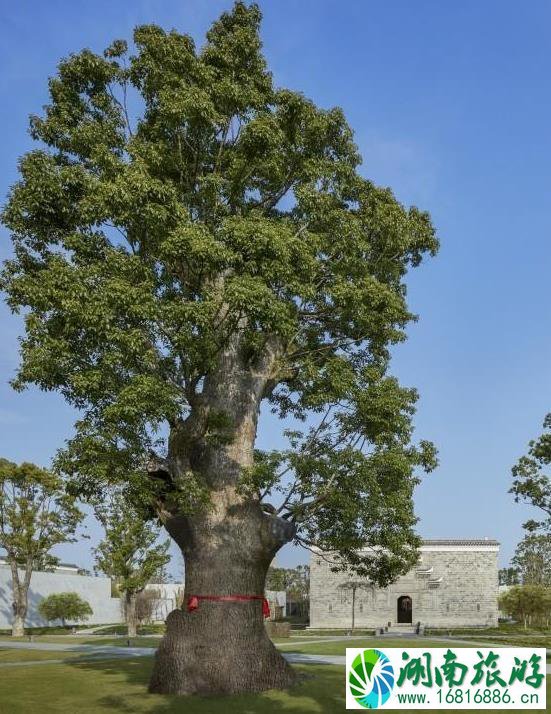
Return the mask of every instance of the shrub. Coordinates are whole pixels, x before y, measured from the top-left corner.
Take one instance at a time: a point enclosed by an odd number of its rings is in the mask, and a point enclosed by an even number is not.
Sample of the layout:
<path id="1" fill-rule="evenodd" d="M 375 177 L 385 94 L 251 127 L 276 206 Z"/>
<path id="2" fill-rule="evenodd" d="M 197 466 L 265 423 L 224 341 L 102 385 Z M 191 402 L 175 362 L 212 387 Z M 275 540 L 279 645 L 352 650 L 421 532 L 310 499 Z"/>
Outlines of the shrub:
<path id="1" fill-rule="evenodd" d="M 61 620 L 64 627 L 66 626 L 66 620 L 77 621 L 86 621 L 93 613 L 91 606 L 76 593 L 71 592 L 65 593 L 57 593 L 48 596 L 41 601 L 38 607 L 40 614 L 49 621 Z"/>

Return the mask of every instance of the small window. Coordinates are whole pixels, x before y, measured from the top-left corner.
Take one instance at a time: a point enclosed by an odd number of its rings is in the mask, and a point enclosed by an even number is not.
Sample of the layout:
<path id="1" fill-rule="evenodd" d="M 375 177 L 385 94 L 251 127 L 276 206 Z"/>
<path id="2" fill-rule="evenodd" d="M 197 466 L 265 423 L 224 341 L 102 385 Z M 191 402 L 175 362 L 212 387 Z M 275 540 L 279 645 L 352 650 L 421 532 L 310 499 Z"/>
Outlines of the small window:
<path id="1" fill-rule="evenodd" d="M 362 613 L 363 611 L 363 605 L 364 604 L 360 603 L 359 608 L 359 612 Z"/>
<path id="2" fill-rule="evenodd" d="M 480 611 L 480 604 L 477 604 L 477 611 Z"/>
<path id="3" fill-rule="evenodd" d="M 449 602 L 446 606 L 446 611 L 448 611 L 449 613 L 450 607 Z"/>
<path id="4" fill-rule="evenodd" d="M 332 612 L 333 608 L 332 604 L 329 604 L 328 609 L 329 612 Z"/>

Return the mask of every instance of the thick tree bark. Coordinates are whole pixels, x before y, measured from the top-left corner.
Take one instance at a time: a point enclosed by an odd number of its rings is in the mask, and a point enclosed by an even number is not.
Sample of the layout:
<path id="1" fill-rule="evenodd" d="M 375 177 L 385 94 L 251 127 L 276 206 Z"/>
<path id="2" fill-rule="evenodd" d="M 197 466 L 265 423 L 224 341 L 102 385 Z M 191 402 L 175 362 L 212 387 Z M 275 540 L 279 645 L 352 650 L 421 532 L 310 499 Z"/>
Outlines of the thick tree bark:
<path id="1" fill-rule="evenodd" d="M 200 512 L 186 516 L 173 511 L 161 515 L 167 530 L 181 548 L 185 563 L 185 597 L 182 609 L 173 611 L 167 618 L 167 631 L 157 652 L 150 687 L 150 692 L 178 694 L 228 694 L 286 687 L 294 682 L 295 674 L 267 636 L 260 599 L 237 602 L 199 600 L 198 610 L 187 612 L 187 601 L 192 596 L 263 595 L 267 570 L 279 548 L 294 536 L 294 526 L 283 519 L 264 513 L 257 497 L 241 493 L 237 484 L 243 469 L 252 465 L 259 406 L 269 380 L 277 351 L 268 344 L 263 358 L 252 365 L 245 359 L 236 341 L 221 354 L 217 370 L 208 377 L 188 419 L 172 431 L 169 446 L 168 466 L 173 476 L 191 470 L 201 475 L 210 491 L 210 504 Z M 218 424 L 230 423 L 216 434 L 209 433 L 208 425 L 214 416 Z"/>
<path id="2" fill-rule="evenodd" d="M 125 611 L 128 637 L 133 638 L 137 636 L 136 602 L 136 594 L 132 592 L 128 591 L 125 594 Z"/>
<path id="3" fill-rule="evenodd" d="M 257 503 L 232 506 L 226 516 L 217 522 L 209 517 L 200 522 L 178 519 L 168 524 L 169 531 L 182 548 L 185 560 L 185 599 L 182 609 L 173 611 L 167 618 L 167 632 L 158 650 L 150 686 L 150 692 L 180 694 L 225 694 L 288 687 L 295 681 L 294 672 L 267 636 L 260 600 L 236 602 L 199 601 L 198 609 L 187 612 L 187 599 L 194 595 L 263 595 L 267 570 L 277 549 L 292 536 L 292 528 L 272 517 L 263 516 Z"/>

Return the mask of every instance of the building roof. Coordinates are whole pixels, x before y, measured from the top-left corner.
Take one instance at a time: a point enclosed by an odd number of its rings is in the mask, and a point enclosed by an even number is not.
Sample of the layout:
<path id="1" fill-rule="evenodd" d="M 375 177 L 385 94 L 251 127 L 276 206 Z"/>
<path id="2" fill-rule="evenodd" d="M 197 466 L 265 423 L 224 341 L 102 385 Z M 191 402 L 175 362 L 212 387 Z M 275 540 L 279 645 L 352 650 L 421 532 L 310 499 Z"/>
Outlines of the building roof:
<path id="1" fill-rule="evenodd" d="M 53 570 L 62 569 L 80 570 L 82 568 L 75 564 L 60 562 L 53 566 Z M 0 555 L 0 565 L 8 565 L 8 560 L 6 555 Z"/>
<path id="2" fill-rule="evenodd" d="M 499 545 L 499 541 L 487 538 L 482 538 L 480 539 L 425 539 L 422 541 L 422 545 L 435 546 L 493 546 Z"/>
<path id="3" fill-rule="evenodd" d="M 54 567 L 63 568 L 74 569 L 78 570 L 82 568 L 78 565 L 69 563 L 60 562 Z"/>

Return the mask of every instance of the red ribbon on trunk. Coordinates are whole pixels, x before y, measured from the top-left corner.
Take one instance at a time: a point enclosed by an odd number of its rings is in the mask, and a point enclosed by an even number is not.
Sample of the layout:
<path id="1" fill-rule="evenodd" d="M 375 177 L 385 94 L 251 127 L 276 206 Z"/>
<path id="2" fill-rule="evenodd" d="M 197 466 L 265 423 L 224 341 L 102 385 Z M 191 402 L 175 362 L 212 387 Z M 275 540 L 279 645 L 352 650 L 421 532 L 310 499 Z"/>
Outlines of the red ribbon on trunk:
<path id="1" fill-rule="evenodd" d="M 200 600 L 205 600 L 221 602 L 238 602 L 254 600 L 262 600 L 262 612 L 264 617 L 266 618 L 270 616 L 270 610 L 268 600 L 262 595 L 248 595 L 238 594 L 236 595 L 222 595 L 218 596 L 214 595 L 193 595 L 188 597 L 187 604 L 187 608 L 188 612 L 192 612 L 197 609 L 198 609 Z"/>

